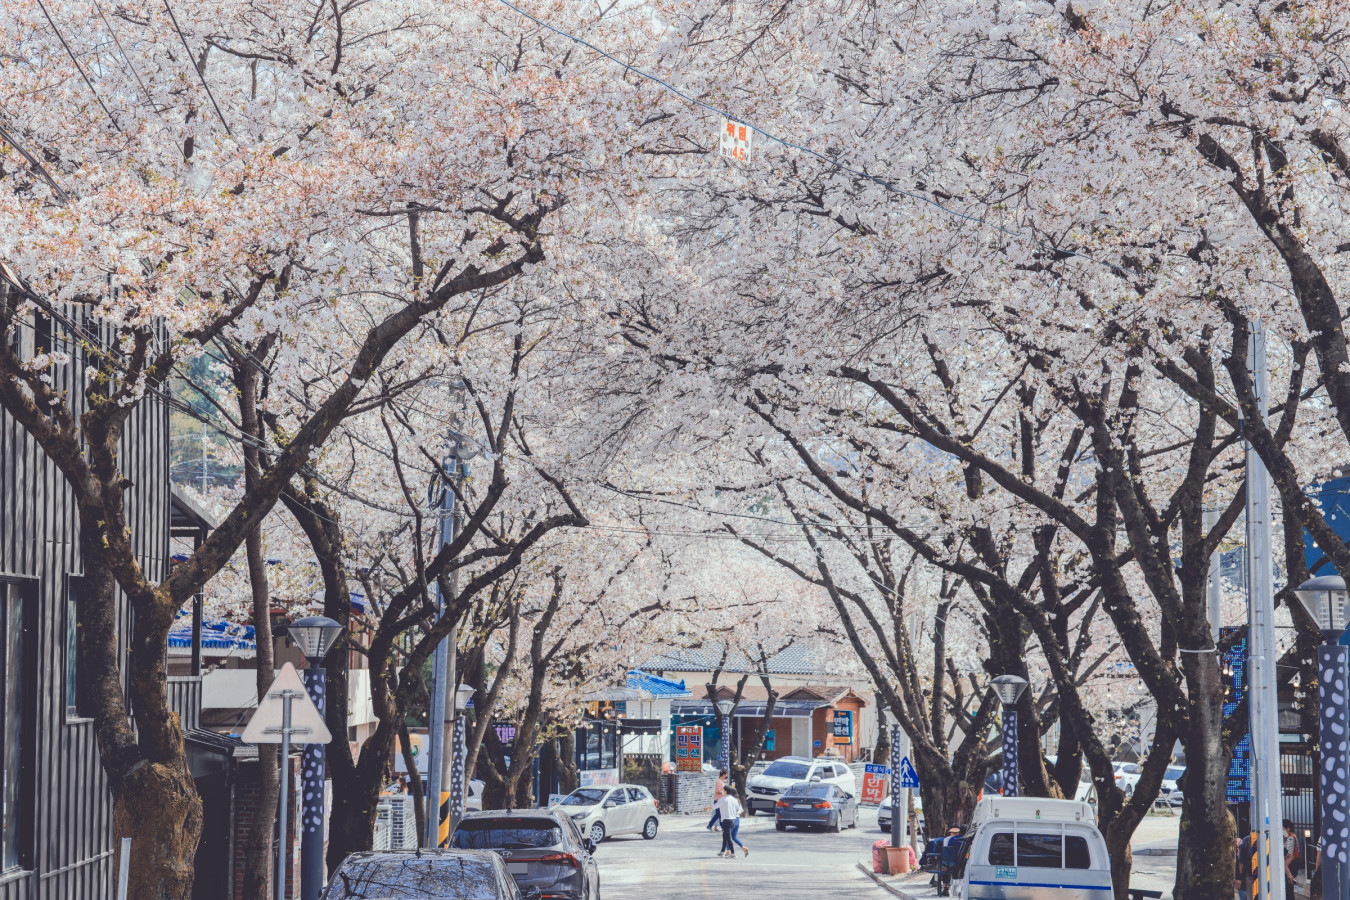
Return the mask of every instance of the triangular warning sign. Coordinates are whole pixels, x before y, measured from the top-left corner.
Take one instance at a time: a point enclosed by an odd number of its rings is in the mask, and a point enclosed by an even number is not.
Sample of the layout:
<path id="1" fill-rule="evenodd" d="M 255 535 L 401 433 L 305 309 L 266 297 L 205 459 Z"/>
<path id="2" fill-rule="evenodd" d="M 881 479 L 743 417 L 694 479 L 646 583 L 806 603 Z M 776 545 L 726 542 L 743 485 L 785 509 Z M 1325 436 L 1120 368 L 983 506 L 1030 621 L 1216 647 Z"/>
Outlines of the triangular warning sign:
<path id="1" fill-rule="evenodd" d="M 899 786 L 902 788 L 919 788 L 919 780 L 916 772 L 908 756 L 904 756 L 901 760 L 898 773 L 899 777 Z"/>
<path id="2" fill-rule="evenodd" d="M 300 677 L 292 664 L 287 662 L 278 674 L 242 734 L 241 739 L 249 743 L 281 743 L 285 708 L 289 696 L 290 710 L 290 743 L 297 744 L 319 743 L 326 744 L 332 740 L 332 736 L 317 708 L 310 698 Z"/>

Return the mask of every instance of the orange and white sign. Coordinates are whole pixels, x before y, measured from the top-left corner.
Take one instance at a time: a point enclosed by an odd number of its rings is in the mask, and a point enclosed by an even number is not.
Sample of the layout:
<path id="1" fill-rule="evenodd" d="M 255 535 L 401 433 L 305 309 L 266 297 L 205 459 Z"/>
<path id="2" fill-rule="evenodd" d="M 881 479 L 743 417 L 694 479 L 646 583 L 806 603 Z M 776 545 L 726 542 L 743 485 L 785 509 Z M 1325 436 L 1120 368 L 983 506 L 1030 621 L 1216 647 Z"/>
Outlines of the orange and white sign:
<path id="1" fill-rule="evenodd" d="M 723 117 L 720 139 L 720 151 L 722 156 L 736 159 L 743 162 L 748 160 L 751 146 L 751 130 L 749 126 Z"/>
<path id="2" fill-rule="evenodd" d="M 864 773 L 861 796 L 861 803 L 881 803 L 887 794 L 889 767 L 873 764 L 866 764 Z"/>

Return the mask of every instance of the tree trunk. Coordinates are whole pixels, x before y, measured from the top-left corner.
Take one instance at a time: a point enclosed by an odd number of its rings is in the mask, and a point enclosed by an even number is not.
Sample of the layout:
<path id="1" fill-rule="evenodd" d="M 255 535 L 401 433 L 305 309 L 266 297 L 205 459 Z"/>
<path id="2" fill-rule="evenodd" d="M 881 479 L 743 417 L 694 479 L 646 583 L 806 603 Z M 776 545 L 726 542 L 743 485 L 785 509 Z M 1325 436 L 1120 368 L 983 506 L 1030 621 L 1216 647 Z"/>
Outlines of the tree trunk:
<path id="1" fill-rule="evenodd" d="M 1176 885 L 1174 891 L 1175 900 L 1201 900 L 1230 895 L 1233 889 L 1235 864 L 1236 824 L 1226 805 L 1227 782 L 1230 757 L 1223 736 L 1223 727 L 1221 674 L 1214 655 L 1182 654 L 1189 696 L 1188 732 L 1185 736 L 1187 767 L 1184 775 L 1182 820 L 1178 849 Z"/>
<path id="2" fill-rule="evenodd" d="M 560 790 L 564 793 L 570 793 L 579 787 L 579 770 L 576 759 L 575 731 L 569 730 L 557 739 L 557 766 L 559 774 Z"/>
<path id="3" fill-rule="evenodd" d="M 279 747 L 259 745 L 260 786 L 257 812 L 246 840 L 244 870 L 243 900 L 268 900 L 272 894 L 269 875 L 284 878 L 284 873 L 275 873 L 273 846 L 279 798 Z M 260 705 L 275 677 L 270 597 L 260 519 L 245 537 L 245 549 L 252 599 L 252 617 L 255 630 L 256 658 L 256 689 Z M 257 410 L 259 379 L 257 370 L 241 361 L 235 365 L 234 378 L 238 389 L 242 432 L 260 439 L 263 433 Z M 261 461 L 257 445 L 243 441 L 245 491 L 256 491 L 261 477 Z"/>
<path id="4" fill-rule="evenodd" d="M 279 798 L 279 749 L 272 745 L 258 745 L 260 787 L 257 812 L 246 841 L 245 850 L 243 900 L 267 900 L 271 897 L 270 884 L 275 866 L 273 848 Z M 253 530 L 246 539 L 246 553 L 253 598 L 253 623 L 255 628 L 256 658 L 256 685 L 259 699 L 265 696 L 274 678 L 275 668 L 271 635 L 270 600 L 260 528 Z"/>
<path id="5" fill-rule="evenodd" d="M 425 840 L 427 816 L 425 789 L 412 749 L 410 737 L 405 723 L 400 723 L 399 735 L 403 760 L 408 773 L 410 789 L 413 799 L 419 847 L 425 847 Z"/>
<path id="6" fill-rule="evenodd" d="M 328 848 L 326 858 L 329 871 L 333 872 L 350 853 L 372 849 L 379 797 L 387 764 L 393 750 L 395 728 L 381 720 L 374 733 L 364 745 L 350 782 L 342 793 L 334 789 Z"/>

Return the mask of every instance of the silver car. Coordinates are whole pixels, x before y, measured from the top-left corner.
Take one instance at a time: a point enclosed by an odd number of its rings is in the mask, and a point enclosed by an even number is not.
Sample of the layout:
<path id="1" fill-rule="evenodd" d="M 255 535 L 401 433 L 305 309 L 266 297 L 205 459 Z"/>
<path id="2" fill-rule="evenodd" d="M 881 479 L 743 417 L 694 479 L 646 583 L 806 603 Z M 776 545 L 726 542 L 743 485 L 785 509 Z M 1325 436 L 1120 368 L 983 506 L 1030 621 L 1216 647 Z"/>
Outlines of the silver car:
<path id="1" fill-rule="evenodd" d="M 569 815 L 584 835 L 597 845 L 609 836 L 624 834 L 640 834 L 645 839 L 650 840 L 656 838 L 659 828 L 659 819 L 656 801 L 646 788 L 638 785 L 625 784 L 611 787 L 603 786 L 578 788 L 566 797 L 552 809 Z"/>
<path id="2" fill-rule="evenodd" d="M 362 852 L 349 855 L 334 873 L 322 895 L 323 900 L 367 900 L 374 897 L 383 900 L 416 900 L 522 900 L 522 895 L 501 857 L 492 852 L 474 851 L 422 850 L 418 851 Z M 532 890 L 527 899 L 539 896 Z"/>

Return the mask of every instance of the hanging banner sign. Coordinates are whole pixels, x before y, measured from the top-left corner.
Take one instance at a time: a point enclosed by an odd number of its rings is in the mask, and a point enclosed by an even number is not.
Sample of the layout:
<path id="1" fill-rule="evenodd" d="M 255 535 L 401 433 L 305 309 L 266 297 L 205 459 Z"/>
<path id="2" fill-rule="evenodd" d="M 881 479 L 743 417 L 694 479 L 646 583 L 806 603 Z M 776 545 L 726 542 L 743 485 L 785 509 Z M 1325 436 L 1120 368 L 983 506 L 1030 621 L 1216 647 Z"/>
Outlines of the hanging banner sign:
<path id="1" fill-rule="evenodd" d="M 743 162 L 748 160 L 751 146 L 751 129 L 746 124 L 723 118 L 720 139 L 720 151 L 722 156 L 736 159 Z"/>
<path id="2" fill-rule="evenodd" d="M 834 714 L 833 723 L 833 743 L 837 745 L 849 745 L 853 743 L 853 711 L 836 710 Z"/>

